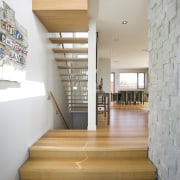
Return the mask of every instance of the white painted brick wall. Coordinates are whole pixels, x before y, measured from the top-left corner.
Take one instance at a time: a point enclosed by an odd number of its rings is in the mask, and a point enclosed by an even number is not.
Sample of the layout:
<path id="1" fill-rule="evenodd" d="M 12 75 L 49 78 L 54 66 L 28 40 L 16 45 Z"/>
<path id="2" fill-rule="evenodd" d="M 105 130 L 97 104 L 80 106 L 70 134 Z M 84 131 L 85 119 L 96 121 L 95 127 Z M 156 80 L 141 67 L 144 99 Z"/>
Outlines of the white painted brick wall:
<path id="1" fill-rule="evenodd" d="M 160 180 L 179 180 L 180 176 L 180 0 L 149 0 L 149 50 L 150 54 L 149 71 L 150 82 L 149 86 L 150 92 L 149 100 L 150 104 L 149 123 L 149 138 L 148 142 L 149 146 L 149 157 L 157 168 L 158 178 Z"/>

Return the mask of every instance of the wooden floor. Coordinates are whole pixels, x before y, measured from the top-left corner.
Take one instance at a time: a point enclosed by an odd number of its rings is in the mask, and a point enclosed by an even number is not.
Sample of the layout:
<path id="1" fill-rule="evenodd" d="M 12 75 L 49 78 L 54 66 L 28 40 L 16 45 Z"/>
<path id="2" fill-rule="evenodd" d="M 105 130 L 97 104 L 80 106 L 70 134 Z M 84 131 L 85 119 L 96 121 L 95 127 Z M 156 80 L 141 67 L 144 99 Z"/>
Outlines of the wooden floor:
<path id="1" fill-rule="evenodd" d="M 97 128 L 100 129 L 107 129 L 111 131 L 119 130 L 117 131 L 123 130 L 130 129 L 134 131 L 140 131 L 138 132 L 146 131 L 144 132 L 148 133 L 148 104 L 147 102 L 143 104 L 130 105 L 132 104 L 126 105 L 122 105 L 114 103 L 111 103 L 110 118 L 110 125 L 108 125 L 107 121 L 107 117 L 108 116 L 104 117 L 103 113 L 99 113 L 98 116 L 98 124 Z"/>
<path id="2" fill-rule="evenodd" d="M 107 118 L 102 114 L 98 114 L 98 124 L 97 131 L 75 130 L 53 130 L 49 131 L 30 148 L 30 159 L 20 168 L 21 180 L 69 180 L 73 179 L 88 180 L 132 180 L 155 180 L 155 168 L 147 158 L 147 145 L 148 127 L 147 129 L 148 121 L 148 105 L 121 105 L 111 104 L 110 125 L 107 125 Z"/>

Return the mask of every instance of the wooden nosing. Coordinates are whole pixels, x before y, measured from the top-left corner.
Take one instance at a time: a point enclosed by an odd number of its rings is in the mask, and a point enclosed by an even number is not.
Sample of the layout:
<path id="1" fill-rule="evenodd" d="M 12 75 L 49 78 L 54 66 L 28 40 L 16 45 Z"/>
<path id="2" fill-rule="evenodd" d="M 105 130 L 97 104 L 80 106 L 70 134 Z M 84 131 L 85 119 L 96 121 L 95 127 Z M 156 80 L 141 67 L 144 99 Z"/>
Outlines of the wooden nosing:
<path id="1" fill-rule="evenodd" d="M 88 38 L 49 38 L 52 43 L 88 43 Z"/>
<path id="2" fill-rule="evenodd" d="M 88 66 L 58 66 L 59 69 L 88 69 Z"/>
<path id="3" fill-rule="evenodd" d="M 53 48 L 53 51 L 56 53 L 88 53 L 88 48 Z"/>
<path id="4" fill-rule="evenodd" d="M 55 59 L 57 62 L 61 62 L 72 61 L 78 61 L 76 62 L 83 61 L 88 61 L 88 58 L 57 58 Z"/>

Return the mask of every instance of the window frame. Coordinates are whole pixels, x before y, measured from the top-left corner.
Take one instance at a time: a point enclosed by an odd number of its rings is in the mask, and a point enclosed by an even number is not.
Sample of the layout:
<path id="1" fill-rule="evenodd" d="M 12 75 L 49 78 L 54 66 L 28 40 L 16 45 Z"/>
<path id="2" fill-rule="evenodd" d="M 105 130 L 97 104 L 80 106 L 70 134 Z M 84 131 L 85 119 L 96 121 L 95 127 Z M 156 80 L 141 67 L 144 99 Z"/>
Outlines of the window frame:
<path id="1" fill-rule="evenodd" d="M 137 75 L 137 89 L 145 89 L 145 77 L 145 73 L 143 72 L 138 72 Z M 143 84 L 144 86 L 142 87 L 143 88 L 139 87 L 139 74 L 143 74 L 144 80 L 143 79 Z"/>

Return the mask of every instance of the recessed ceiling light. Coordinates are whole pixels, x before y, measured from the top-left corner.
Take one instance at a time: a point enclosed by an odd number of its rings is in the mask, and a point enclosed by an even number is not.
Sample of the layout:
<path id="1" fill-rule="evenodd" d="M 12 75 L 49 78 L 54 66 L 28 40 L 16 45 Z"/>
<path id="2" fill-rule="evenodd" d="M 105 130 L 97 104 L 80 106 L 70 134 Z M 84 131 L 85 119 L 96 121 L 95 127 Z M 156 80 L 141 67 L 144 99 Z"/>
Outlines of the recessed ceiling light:
<path id="1" fill-rule="evenodd" d="M 121 22 L 123 23 L 121 24 L 125 24 L 129 23 L 125 20 Z"/>

